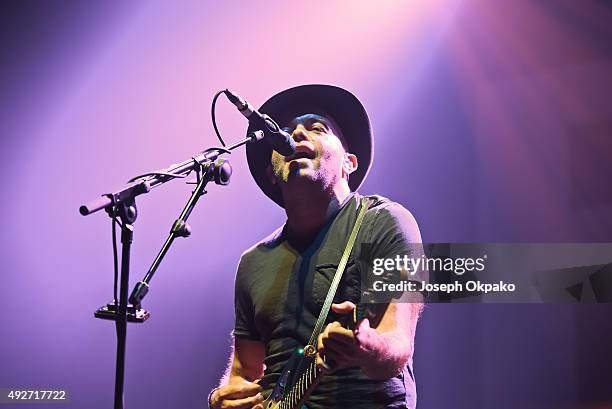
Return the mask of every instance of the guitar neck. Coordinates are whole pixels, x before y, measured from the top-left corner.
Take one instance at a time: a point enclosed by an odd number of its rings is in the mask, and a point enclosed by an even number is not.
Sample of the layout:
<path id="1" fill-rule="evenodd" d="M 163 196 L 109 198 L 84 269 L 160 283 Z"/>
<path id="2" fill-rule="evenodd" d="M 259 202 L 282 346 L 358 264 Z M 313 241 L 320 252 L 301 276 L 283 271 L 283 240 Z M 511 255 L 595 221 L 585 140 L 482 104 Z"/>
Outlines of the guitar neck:
<path id="1" fill-rule="evenodd" d="M 317 367 L 315 359 L 309 359 L 306 369 L 301 373 L 299 378 L 295 381 L 288 392 L 284 397 L 278 406 L 279 409 L 299 409 L 301 406 L 307 399 L 320 381 L 321 375 L 319 370 Z"/>

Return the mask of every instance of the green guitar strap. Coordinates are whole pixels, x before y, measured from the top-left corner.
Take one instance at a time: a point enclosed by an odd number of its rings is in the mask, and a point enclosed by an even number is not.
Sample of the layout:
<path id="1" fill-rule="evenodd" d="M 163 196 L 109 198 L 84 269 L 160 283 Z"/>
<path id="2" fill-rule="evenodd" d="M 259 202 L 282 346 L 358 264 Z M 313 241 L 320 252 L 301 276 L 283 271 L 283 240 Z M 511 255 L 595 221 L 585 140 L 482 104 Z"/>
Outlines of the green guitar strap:
<path id="1" fill-rule="evenodd" d="M 316 352 L 316 343 L 319 335 L 322 331 L 330 309 L 332 304 L 347 263 L 353 248 L 356 238 L 361 226 L 364 216 L 370 205 L 370 199 L 366 197 L 362 197 L 360 201 L 360 206 L 358 215 L 341 258 L 328 292 L 324 303 L 310 339 L 304 350 L 305 356 L 313 356 Z"/>

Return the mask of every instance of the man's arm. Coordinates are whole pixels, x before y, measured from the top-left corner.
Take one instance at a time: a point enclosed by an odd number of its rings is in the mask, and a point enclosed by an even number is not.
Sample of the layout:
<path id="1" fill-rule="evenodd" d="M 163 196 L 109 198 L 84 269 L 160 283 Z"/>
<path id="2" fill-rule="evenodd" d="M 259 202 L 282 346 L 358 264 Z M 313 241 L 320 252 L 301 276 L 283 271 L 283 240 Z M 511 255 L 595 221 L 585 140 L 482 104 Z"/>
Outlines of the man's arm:
<path id="1" fill-rule="evenodd" d="M 361 320 L 354 330 L 345 329 L 339 322 L 330 323 L 319 337 L 318 342 L 319 355 L 317 359 L 320 368 L 328 371 L 343 367 L 359 366 L 370 379 L 387 379 L 400 373 L 412 356 L 414 348 L 414 337 L 417 321 L 422 308 L 422 303 L 391 303 L 386 310 L 377 328 L 371 328 L 368 319 Z M 348 301 L 340 304 L 335 304 L 331 307 L 336 313 L 343 314 L 353 313 L 354 304 Z M 334 363 L 331 368 L 324 362 L 323 357 Z"/>
<path id="2" fill-rule="evenodd" d="M 245 409 L 250 409 L 255 405 L 263 401 L 263 397 L 260 392 L 262 388 L 257 382 L 263 375 L 265 367 L 264 364 L 265 351 L 264 344 L 258 341 L 234 337 L 234 341 L 231 355 L 227 370 L 221 380 L 218 388 L 211 394 L 209 403 L 211 408 L 216 409 L 226 408 Z"/>
<path id="3" fill-rule="evenodd" d="M 365 374 L 372 379 L 386 379 L 396 375 L 401 372 L 413 355 L 414 349 L 414 337 L 417 323 L 422 307 L 422 303 L 391 303 L 387 309 L 378 327 L 374 329 L 368 327 L 363 335 L 364 322 L 358 329 L 357 338 L 365 357 L 361 366 Z"/>
<path id="4" fill-rule="evenodd" d="M 423 307 L 424 296 L 417 292 L 404 292 L 398 300 L 391 300 L 378 326 L 374 329 L 370 327 L 369 322 L 360 323 L 355 333 L 360 352 L 359 356 L 362 361 L 358 363 L 366 375 L 375 379 L 384 379 L 397 375 L 412 358 L 414 350 L 414 340 L 417 322 Z M 396 203 L 391 203 L 387 205 L 382 205 L 376 214 L 369 240 L 373 245 L 372 250 L 372 257 L 384 259 L 395 258 L 399 256 L 407 256 L 413 258 L 420 258 L 423 254 L 422 239 L 418 225 L 412 214 L 402 206 Z M 427 272 L 423 270 L 416 272 L 411 276 L 408 270 L 398 268 L 401 280 L 411 280 L 427 279 Z M 394 280 L 396 276 L 392 274 L 389 278 Z"/>

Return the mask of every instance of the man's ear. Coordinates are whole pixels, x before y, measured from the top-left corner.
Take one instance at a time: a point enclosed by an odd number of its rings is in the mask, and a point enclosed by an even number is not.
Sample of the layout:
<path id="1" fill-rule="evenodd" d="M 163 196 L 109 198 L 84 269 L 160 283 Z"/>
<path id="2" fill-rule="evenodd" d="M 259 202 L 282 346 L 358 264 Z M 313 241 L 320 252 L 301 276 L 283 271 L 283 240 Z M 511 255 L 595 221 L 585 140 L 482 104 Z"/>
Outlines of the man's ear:
<path id="1" fill-rule="evenodd" d="M 267 177 L 271 184 L 275 185 L 279 182 L 278 181 L 276 177 L 273 172 L 271 164 L 269 164 L 266 169 L 266 173 Z"/>
<path id="2" fill-rule="evenodd" d="M 353 154 L 346 152 L 344 156 L 342 167 L 342 175 L 343 177 L 347 177 L 352 173 L 358 168 L 358 161 L 357 157 Z"/>

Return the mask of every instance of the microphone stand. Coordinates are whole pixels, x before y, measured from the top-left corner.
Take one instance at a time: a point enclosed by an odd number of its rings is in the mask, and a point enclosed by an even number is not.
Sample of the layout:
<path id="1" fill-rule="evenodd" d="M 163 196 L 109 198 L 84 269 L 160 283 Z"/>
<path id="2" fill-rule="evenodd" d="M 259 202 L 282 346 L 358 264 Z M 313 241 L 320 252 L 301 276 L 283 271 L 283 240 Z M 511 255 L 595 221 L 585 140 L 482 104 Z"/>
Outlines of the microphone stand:
<path id="1" fill-rule="evenodd" d="M 220 185 L 228 185 L 232 171 L 229 161 L 218 158 L 221 154 L 228 153 L 240 146 L 261 140 L 264 135 L 262 131 L 257 131 L 250 134 L 244 139 L 226 148 L 213 148 L 207 149 L 191 159 L 163 170 L 152 172 L 132 178 L 127 186 L 113 193 L 106 194 L 80 207 L 79 210 L 82 215 L 88 215 L 104 209 L 112 220 L 120 224 L 122 249 L 121 254 L 121 271 L 119 301 L 117 305 L 117 299 L 94 312 L 94 316 L 101 319 L 114 320 L 116 325 L 117 342 L 114 405 L 114 409 L 124 409 L 124 390 L 125 352 L 127 332 L 127 322 L 142 323 L 150 317 L 149 312 L 141 308 L 141 302 L 148 291 L 149 284 L 157 268 L 176 237 L 189 237 L 190 229 L 186 222 L 200 197 L 206 193 L 205 186 L 210 180 Z M 173 225 L 168 237 L 143 280 L 137 283 L 128 301 L 131 245 L 133 241 L 134 225 L 137 218 L 136 196 L 147 193 L 153 188 L 173 179 L 187 177 L 193 170 L 197 174 L 197 185 L 180 215 Z"/>

